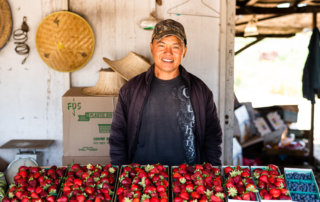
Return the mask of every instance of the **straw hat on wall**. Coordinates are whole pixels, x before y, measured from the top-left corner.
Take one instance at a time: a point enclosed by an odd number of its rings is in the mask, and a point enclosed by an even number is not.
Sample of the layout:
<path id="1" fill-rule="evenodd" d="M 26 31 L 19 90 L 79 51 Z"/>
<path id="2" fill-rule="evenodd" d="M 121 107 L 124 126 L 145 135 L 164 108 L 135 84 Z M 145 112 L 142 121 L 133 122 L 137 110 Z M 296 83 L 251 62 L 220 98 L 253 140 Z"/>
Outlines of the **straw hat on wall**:
<path id="1" fill-rule="evenodd" d="M 50 67 L 58 71 L 65 72 L 72 72 L 84 66 L 90 59 L 93 53 L 95 43 L 93 31 L 88 23 L 80 16 L 74 13 L 66 11 L 60 11 L 51 14 L 44 18 L 38 27 L 36 35 L 36 45 L 38 53 L 44 62 Z"/>
<path id="2" fill-rule="evenodd" d="M 147 71 L 150 66 L 150 63 L 146 61 L 143 57 L 131 51 L 128 55 L 121 59 L 113 61 L 107 58 L 103 58 L 103 59 L 112 69 L 120 74 L 124 79 L 128 81 L 129 80 L 135 76 L 143 72 Z"/>
<path id="3" fill-rule="evenodd" d="M 126 80 L 122 78 L 119 74 L 115 72 L 111 69 L 101 69 L 99 72 L 99 77 L 98 81 L 94 87 L 87 87 L 82 89 L 81 92 L 84 94 L 92 96 L 101 96 L 114 95 L 118 95 L 121 87 L 126 83 Z"/>
<path id="4" fill-rule="evenodd" d="M 0 49 L 5 46 L 11 35 L 12 31 L 12 17 L 10 7 L 7 1 L 5 0 L 0 0 Z"/>

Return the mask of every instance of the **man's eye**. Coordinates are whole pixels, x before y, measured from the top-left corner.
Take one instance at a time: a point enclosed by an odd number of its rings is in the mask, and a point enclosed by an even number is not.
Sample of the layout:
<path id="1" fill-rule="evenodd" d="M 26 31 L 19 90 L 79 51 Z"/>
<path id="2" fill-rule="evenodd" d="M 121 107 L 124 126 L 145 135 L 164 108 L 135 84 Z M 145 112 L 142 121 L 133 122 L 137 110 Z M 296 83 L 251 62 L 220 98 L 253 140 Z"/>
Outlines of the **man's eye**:
<path id="1" fill-rule="evenodd" d="M 176 49 L 180 49 L 180 46 L 175 46 L 172 48 Z"/>

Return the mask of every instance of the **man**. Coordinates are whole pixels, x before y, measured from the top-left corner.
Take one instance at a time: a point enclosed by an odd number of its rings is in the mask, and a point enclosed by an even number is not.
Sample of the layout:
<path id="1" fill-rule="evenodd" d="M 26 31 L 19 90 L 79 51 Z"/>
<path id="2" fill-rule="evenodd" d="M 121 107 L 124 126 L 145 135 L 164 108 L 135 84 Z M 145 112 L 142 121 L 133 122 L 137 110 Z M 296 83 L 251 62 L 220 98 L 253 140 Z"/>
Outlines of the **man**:
<path id="1" fill-rule="evenodd" d="M 184 163 L 192 164 L 208 162 L 214 165 L 220 165 L 222 134 L 212 93 L 209 89 L 200 79 L 186 71 L 181 65 L 181 61 L 187 51 L 187 41 L 183 26 L 179 22 L 170 19 L 159 22 L 155 27 L 150 47 L 154 62 L 147 72 L 145 72 L 133 78 L 121 88 L 117 105 L 113 118 L 111 127 L 110 144 L 110 149 L 111 163 L 119 165 L 124 164 L 128 164 L 133 162 L 143 164 L 161 163 L 167 165 L 178 165 Z"/>

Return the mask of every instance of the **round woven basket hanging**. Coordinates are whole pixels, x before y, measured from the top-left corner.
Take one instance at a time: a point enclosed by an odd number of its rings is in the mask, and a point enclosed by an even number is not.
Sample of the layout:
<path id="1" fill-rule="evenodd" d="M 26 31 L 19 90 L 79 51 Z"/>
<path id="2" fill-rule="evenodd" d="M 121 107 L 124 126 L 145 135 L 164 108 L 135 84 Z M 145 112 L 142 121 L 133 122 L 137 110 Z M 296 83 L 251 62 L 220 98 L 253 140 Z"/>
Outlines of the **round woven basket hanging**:
<path id="1" fill-rule="evenodd" d="M 12 16 L 9 4 L 8 3 L 6 0 L 0 0 L 0 49 L 5 46 L 11 35 L 12 31 Z"/>
<path id="2" fill-rule="evenodd" d="M 90 60 L 94 50 L 95 41 L 93 31 L 87 21 L 77 14 L 67 11 L 60 11 L 51 14 L 44 18 L 38 27 L 36 35 L 36 47 L 39 54 L 42 59 L 47 65 L 55 70 L 63 72 L 72 72 L 81 68 Z"/>

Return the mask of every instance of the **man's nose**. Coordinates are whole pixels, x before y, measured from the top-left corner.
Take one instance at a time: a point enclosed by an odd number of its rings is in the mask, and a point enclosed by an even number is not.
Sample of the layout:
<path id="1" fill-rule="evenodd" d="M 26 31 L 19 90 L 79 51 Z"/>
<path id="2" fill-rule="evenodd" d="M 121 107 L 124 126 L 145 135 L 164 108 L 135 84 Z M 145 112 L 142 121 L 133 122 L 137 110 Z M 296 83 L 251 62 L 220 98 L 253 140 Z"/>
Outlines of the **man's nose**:
<path id="1" fill-rule="evenodd" d="M 172 54 L 172 48 L 168 46 L 165 48 L 165 53 L 168 54 Z"/>

